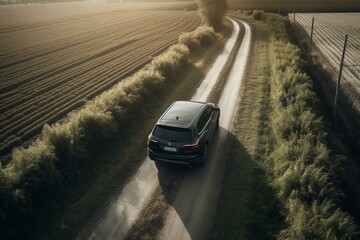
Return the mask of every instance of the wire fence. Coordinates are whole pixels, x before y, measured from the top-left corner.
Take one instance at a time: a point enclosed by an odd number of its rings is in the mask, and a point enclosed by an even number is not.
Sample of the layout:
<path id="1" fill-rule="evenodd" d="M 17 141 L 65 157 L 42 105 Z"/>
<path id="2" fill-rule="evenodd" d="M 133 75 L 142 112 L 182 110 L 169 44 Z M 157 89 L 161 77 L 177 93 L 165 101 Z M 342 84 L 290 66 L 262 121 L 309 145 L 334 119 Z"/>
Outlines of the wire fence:
<path id="1" fill-rule="evenodd" d="M 311 53 L 316 48 L 331 67 L 332 72 L 335 72 L 339 79 L 332 79 L 335 81 L 340 80 L 339 88 L 344 96 L 339 96 L 340 100 L 346 96 L 347 101 L 346 104 L 349 104 L 351 108 L 355 110 L 359 118 L 360 114 L 360 32 L 360 13 L 292 13 L 288 15 L 290 21 L 295 25 L 296 29 L 302 28 L 309 35 L 309 59 L 312 59 Z M 335 103 L 334 113 L 336 109 L 338 103 Z M 336 96 L 334 91 L 334 97 Z"/>

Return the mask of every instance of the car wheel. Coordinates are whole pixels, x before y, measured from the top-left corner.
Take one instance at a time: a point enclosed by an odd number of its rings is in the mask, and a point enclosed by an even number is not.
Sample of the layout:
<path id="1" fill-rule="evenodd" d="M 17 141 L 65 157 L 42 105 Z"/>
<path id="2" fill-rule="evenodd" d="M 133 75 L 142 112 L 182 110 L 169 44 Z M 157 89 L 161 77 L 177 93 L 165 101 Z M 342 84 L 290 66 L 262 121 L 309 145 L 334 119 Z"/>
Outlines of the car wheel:
<path id="1" fill-rule="evenodd" d="M 217 130 L 219 127 L 219 117 L 218 117 L 216 122 L 216 126 L 215 129 Z"/>
<path id="2" fill-rule="evenodd" d="M 203 151 L 202 158 L 200 164 L 200 166 L 204 166 L 207 162 L 208 158 L 208 144 L 206 144 Z"/>

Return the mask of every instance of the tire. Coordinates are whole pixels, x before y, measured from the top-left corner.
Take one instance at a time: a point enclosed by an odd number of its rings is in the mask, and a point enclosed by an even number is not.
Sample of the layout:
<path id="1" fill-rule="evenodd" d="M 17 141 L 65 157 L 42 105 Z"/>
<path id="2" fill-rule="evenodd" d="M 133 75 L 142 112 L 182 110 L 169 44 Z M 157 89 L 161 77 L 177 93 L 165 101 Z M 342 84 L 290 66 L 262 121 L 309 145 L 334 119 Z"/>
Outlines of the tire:
<path id="1" fill-rule="evenodd" d="M 207 143 L 204 147 L 202 158 L 200 162 L 200 166 L 203 166 L 207 163 L 208 159 L 208 145 Z"/>

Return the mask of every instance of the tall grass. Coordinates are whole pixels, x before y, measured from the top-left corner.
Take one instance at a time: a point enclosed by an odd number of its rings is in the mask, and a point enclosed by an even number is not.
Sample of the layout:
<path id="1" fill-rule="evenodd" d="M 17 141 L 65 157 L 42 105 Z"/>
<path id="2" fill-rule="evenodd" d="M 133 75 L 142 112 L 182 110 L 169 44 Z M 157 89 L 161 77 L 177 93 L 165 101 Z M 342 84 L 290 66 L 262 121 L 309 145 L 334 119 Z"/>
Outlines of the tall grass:
<path id="1" fill-rule="evenodd" d="M 350 215 L 339 208 L 338 204 L 343 195 L 339 186 L 340 179 L 343 169 L 341 156 L 330 156 L 330 151 L 326 145 L 324 128 L 322 120 L 316 113 L 318 100 L 312 89 L 312 81 L 306 74 L 303 68 L 305 64 L 300 55 L 300 49 L 288 41 L 284 21 L 280 16 L 267 14 L 263 21 L 270 27 L 270 38 L 269 55 L 271 64 L 270 83 L 270 105 L 272 110 L 269 117 L 270 124 L 267 139 L 269 152 L 264 158 L 264 165 L 273 185 L 277 190 L 279 199 L 284 203 L 286 214 L 287 227 L 278 234 L 277 239 L 353 239 L 360 236 L 357 227 Z"/>
<path id="2" fill-rule="evenodd" d="M 192 50 L 199 48 L 201 46 L 208 46 L 212 44 L 213 43 L 217 36 L 216 34 L 212 34 L 213 30 L 211 28 L 204 26 L 200 26 L 196 31 L 204 34 L 199 35 L 199 37 L 194 38 L 192 33 L 186 33 L 182 34 L 179 38 L 179 43 L 188 46 L 189 49 Z"/>
<path id="3" fill-rule="evenodd" d="M 217 36 L 211 27 L 202 27 L 179 38 L 179 43 L 171 47 L 134 75 L 122 81 L 111 89 L 105 92 L 76 112 L 69 114 L 65 120 L 51 126 L 45 125 L 40 137 L 27 148 L 17 148 L 13 150 L 11 162 L 0 170 L 0 229 L 3 238 L 14 238 L 17 234 L 17 228 L 25 222 L 36 218 L 36 205 L 39 199 L 53 195 L 62 191 L 69 183 L 74 184 L 81 178 L 81 173 L 86 172 L 91 165 L 96 163 L 93 155 L 101 148 L 128 129 L 132 122 L 149 104 L 154 103 L 175 77 L 187 65 L 190 54 L 195 49 L 186 38 L 199 43 L 199 47 L 210 44 L 215 40 Z"/>

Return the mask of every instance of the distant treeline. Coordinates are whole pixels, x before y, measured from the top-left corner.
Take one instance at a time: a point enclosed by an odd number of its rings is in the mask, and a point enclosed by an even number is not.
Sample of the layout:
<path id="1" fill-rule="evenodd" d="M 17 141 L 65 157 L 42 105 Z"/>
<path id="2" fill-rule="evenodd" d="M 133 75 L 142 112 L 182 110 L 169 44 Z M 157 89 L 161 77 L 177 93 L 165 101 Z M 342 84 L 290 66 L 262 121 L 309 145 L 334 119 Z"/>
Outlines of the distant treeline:
<path id="1" fill-rule="evenodd" d="M 0 5 L 9 4 L 22 4 L 41 3 L 51 3 L 66 2 L 70 2 L 89 1 L 87 0 L 0 0 Z M 159 0 L 103 0 L 104 3 L 132 3 L 151 2 L 159 2 Z M 161 0 L 161 2 L 192 2 L 194 1 L 188 0 Z"/>
<path id="2" fill-rule="evenodd" d="M 0 4 L 21 4 L 38 3 L 47 3 L 64 2 L 71 2 L 74 0 L 0 0 Z M 86 0 L 76 0 L 77 2 L 80 1 L 88 1 Z"/>
<path id="3" fill-rule="evenodd" d="M 344 11 L 349 12 L 355 12 L 360 11 L 360 1 L 356 0 L 345 0 L 341 1 L 335 0 L 325 0 L 317 1 L 315 0 L 309 1 L 292 0 L 294 1 L 286 0 L 228 0 L 229 10 L 239 10 L 237 9 L 245 10 L 254 10 L 259 9 L 264 10 L 267 12 L 272 12 L 279 13 L 282 15 L 287 15 L 288 13 L 297 12 L 340 12 Z"/>
<path id="4" fill-rule="evenodd" d="M 126 3 L 139 2 L 194 2 L 191 0 L 103 0 L 106 2 L 117 2 L 121 3 L 122 2 Z"/>
<path id="5" fill-rule="evenodd" d="M 0 0 L 0 4 L 19 4 L 38 3 L 47 3 L 66 2 L 70 2 L 89 1 L 87 0 Z M 125 2 L 123 3 L 140 2 L 159 2 L 159 0 L 115 0 L 106 0 L 102 1 L 105 2 L 112 3 L 110 2 L 116 3 L 120 3 Z M 194 1 L 188 0 L 163 0 L 160 2 L 192 2 Z"/>

